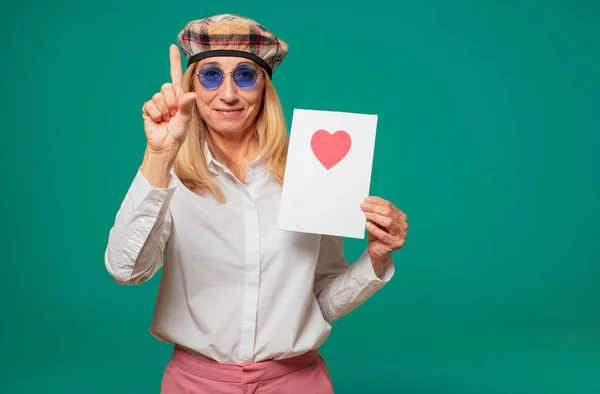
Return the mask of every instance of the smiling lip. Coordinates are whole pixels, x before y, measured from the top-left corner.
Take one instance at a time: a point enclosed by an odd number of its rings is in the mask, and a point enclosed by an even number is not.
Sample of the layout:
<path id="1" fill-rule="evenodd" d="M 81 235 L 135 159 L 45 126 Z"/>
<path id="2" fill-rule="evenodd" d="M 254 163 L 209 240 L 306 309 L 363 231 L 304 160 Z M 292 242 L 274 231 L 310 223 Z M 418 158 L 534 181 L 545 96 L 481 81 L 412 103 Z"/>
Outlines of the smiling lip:
<path id="1" fill-rule="evenodd" d="M 235 116 L 241 113 L 243 109 L 239 108 L 233 108 L 231 109 L 215 109 L 216 112 L 223 116 L 230 117 Z"/>

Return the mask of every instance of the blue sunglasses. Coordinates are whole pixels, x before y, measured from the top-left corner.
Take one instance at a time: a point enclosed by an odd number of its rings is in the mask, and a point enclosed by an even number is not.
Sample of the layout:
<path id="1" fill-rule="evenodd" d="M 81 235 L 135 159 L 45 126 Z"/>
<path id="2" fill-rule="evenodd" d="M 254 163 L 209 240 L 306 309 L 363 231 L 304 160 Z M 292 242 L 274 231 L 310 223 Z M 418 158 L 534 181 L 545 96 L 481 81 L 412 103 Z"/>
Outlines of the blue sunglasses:
<path id="1" fill-rule="evenodd" d="M 225 73 L 218 66 L 210 64 L 203 67 L 200 70 L 197 74 L 200 84 L 207 89 L 212 90 L 216 89 L 222 85 L 224 78 L 224 74 L 233 74 L 233 80 L 238 87 L 242 88 L 249 88 L 254 85 L 258 77 L 259 72 L 252 66 L 248 64 L 242 64 L 237 66 L 234 71 Z"/>

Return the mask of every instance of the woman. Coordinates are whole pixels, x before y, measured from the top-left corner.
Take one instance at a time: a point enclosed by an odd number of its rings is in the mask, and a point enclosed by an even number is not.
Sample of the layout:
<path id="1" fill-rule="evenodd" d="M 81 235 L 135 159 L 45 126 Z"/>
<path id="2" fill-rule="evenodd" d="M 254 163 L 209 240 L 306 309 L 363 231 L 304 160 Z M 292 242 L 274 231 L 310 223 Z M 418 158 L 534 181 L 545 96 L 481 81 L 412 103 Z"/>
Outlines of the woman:
<path id="1" fill-rule="evenodd" d="M 287 45 L 253 20 L 233 15 L 220 15 L 188 23 L 177 39 L 188 60 L 188 70 L 182 75 L 178 47 L 170 47 L 171 81 L 142 106 L 147 145 L 144 159 L 118 212 L 110 233 L 105 258 L 106 268 L 119 284 L 138 284 L 149 280 L 162 266 L 162 275 L 150 332 L 158 339 L 176 346 L 162 378 L 162 393 L 332 393 L 333 389 L 326 366 L 317 349 L 326 340 L 333 322 L 358 306 L 389 281 L 395 270 L 390 253 L 403 245 L 408 227 L 405 215 L 386 200 L 374 197 L 361 206 L 368 220 L 368 247 L 357 261 L 349 265 L 345 259 L 341 237 L 277 230 L 276 224 L 288 142 L 282 109 L 271 81 L 272 73 L 288 52 Z"/>

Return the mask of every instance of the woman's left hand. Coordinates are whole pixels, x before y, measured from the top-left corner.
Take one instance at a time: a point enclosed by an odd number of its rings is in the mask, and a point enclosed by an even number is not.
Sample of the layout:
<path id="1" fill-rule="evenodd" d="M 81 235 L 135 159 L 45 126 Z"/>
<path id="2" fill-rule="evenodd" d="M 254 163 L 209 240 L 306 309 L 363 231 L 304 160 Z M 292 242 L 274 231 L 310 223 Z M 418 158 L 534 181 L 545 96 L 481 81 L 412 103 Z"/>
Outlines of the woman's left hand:
<path id="1" fill-rule="evenodd" d="M 370 196 L 366 198 L 364 203 L 361 204 L 361 208 L 365 214 L 368 221 L 366 225 L 368 232 L 368 252 L 375 271 L 379 269 L 381 264 L 387 260 L 392 252 L 403 247 L 409 227 L 407 223 L 407 215 L 394 206 L 392 203 L 379 197 Z"/>

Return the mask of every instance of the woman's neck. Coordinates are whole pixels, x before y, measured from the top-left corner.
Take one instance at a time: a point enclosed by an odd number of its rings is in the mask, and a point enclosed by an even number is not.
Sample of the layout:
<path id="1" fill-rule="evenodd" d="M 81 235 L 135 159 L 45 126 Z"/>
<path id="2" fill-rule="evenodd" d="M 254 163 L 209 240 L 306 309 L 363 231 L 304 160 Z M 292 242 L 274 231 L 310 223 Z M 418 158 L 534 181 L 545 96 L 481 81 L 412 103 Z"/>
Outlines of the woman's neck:
<path id="1" fill-rule="evenodd" d="M 247 166 L 259 155 L 259 147 L 252 128 L 247 131 L 239 133 L 224 133 L 210 132 L 214 142 L 226 157 L 230 165 L 232 171 L 243 181 L 245 178 L 245 173 Z"/>

